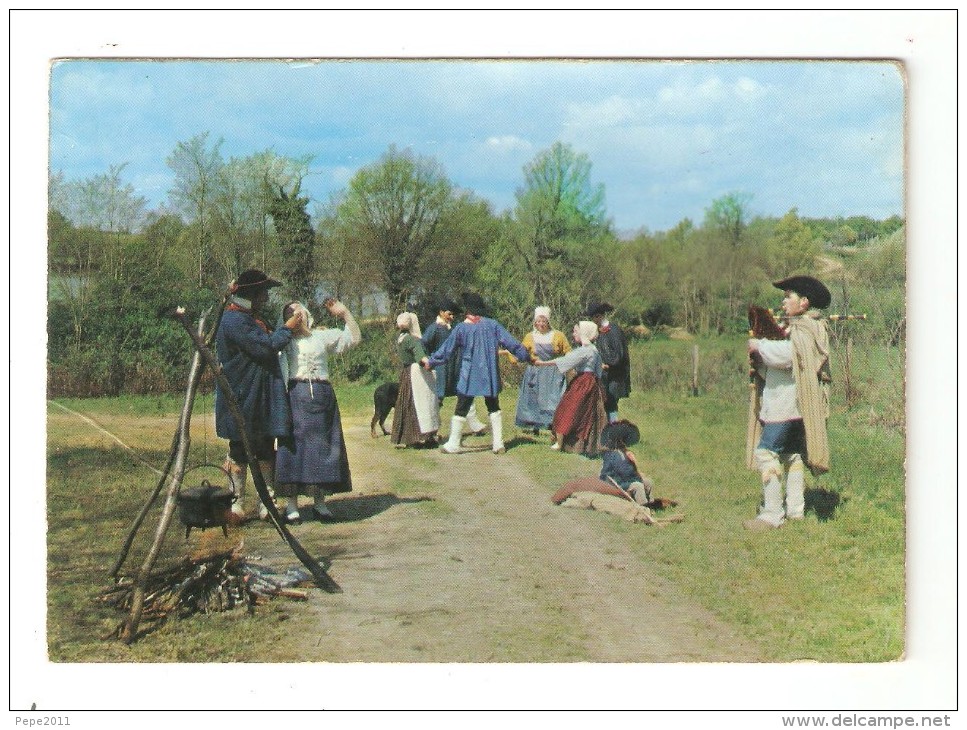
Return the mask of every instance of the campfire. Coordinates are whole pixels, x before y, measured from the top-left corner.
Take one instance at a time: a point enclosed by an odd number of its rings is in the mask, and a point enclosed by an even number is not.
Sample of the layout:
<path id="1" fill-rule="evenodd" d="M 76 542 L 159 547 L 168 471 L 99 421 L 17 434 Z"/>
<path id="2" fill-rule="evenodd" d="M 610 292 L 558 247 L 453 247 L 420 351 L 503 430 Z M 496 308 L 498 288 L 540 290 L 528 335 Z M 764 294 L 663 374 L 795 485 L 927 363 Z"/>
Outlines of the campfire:
<path id="1" fill-rule="evenodd" d="M 151 624 L 150 630 L 173 618 L 183 619 L 199 613 L 208 614 L 231 610 L 244 606 L 249 612 L 254 612 L 256 606 L 278 597 L 301 601 L 308 600 L 308 591 L 298 587 L 314 583 L 312 574 L 300 567 L 292 567 L 280 573 L 266 566 L 256 564 L 257 558 L 243 555 L 241 544 L 234 549 L 197 556 L 187 556 L 178 564 L 149 576 L 146 586 L 142 618 Z M 99 595 L 98 600 L 123 612 L 131 611 L 135 582 L 122 576 L 116 584 Z M 103 639 L 119 638 L 124 628 L 123 622 Z"/>

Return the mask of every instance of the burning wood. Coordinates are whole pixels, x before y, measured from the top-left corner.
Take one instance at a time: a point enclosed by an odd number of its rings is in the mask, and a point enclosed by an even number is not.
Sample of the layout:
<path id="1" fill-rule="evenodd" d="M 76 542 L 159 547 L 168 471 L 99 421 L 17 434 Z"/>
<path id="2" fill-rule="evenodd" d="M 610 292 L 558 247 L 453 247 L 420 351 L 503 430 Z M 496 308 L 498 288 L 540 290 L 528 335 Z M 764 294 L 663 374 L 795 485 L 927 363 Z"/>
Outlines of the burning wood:
<path id="1" fill-rule="evenodd" d="M 308 600 L 308 592 L 297 587 L 313 583 L 313 575 L 299 567 L 291 568 L 282 573 L 254 564 L 237 549 L 201 556 L 187 557 L 175 566 L 149 576 L 146 584 L 142 618 L 156 626 L 172 618 L 186 618 L 197 613 L 210 614 L 245 606 L 249 611 L 275 597 L 281 597 L 303 601 Z M 130 611 L 135 585 L 130 579 L 120 578 L 117 584 L 99 594 L 98 600 L 125 612 Z M 103 639 L 117 638 L 124 629 L 123 622 Z"/>

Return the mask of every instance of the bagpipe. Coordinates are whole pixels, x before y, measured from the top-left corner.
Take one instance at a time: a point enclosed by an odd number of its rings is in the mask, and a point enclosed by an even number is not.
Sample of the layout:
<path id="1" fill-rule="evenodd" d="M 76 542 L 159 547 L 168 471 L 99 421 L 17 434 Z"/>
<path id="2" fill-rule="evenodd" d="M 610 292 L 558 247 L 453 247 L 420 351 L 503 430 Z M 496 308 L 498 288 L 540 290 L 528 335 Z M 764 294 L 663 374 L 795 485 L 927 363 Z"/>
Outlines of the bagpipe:
<path id="1" fill-rule="evenodd" d="M 787 328 L 790 321 L 782 309 L 773 310 L 755 305 L 750 305 L 748 310 L 749 336 L 758 339 L 780 340 L 788 338 Z M 852 321 L 867 321 L 867 314 L 830 314 L 825 317 L 831 322 Z"/>
<path id="2" fill-rule="evenodd" d="M 788 338 L 788 330 L 780 322 L 789 325 L 782 310 L 778 310 L 778 320 L 777 313 L 770 309 L 750 304 L 748 311 L 749 337 L 757 339 L 783 340 Z"/>
<path id="3" fill-rule="evenodd" d="M 754 339 L 783 340 L 788 339 L 790 319 L 782 309 L 774 310 L 751 304 L 748 309 L 749 337 Z M 867 321 L 867 314 L 830 314 L 825 317 L 831 322 L 852 321 Z M 758 369 L 762 366 L 761 357 L 758 352 L 750 354 L 750 381 L 755 381 Z"/>

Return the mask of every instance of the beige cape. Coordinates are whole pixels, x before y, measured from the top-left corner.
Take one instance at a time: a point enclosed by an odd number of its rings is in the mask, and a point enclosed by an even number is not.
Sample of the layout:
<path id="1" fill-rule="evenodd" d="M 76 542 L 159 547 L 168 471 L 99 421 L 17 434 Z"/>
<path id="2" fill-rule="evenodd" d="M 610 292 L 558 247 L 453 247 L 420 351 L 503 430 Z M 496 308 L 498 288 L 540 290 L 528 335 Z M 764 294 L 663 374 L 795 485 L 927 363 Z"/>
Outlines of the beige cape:
<path id="1" fill-rule="evenodd" d="M 829 361 L 829 338 L 827 321 L 816 311 L 809 311 L 804 315 L 793 319 L 790 325 L 790 337 L 793 353 L 793 373 L 796 384 L 797 405 L 804 422 L 807 448 L 805 462 L 815 476 L 829 471 L 830 461 L 827 428 L 829 412 L 829 385 L 831 381 Z M 764 379 L 757 374 L 750 385 L 751 389 L 746 452 L 747 467 L 756 469 L 754 454 L 761 436 L 762 426 L 758 417 L 760 410 Z"/>

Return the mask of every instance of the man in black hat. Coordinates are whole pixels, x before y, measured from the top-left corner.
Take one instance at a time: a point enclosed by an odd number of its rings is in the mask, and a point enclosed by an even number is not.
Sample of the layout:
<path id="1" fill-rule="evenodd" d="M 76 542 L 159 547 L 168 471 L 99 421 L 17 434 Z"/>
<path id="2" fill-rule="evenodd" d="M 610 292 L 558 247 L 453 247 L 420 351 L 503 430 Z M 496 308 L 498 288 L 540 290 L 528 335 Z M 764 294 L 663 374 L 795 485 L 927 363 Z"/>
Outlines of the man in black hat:
<path id="1" fill-rule="evenodd" d="M 460 306 L 450 298 L 444 297 L 437 301 L 437 316 L 435 321 L 428 326 L 421 339 L 422 346 L 427 353 L 435 353 L 451 335 L 455 314 L 460 311 Z M 455 352 L 453 358 L 434 368 L 436 380 L 436 392 L 438 400 L 438 411 L 441 410 L 445 397 L 457 395 L 456 387 L 460 369 L 461 353 Z M 466 416 L 466 424 L 472 434 L 478 436 L 486 434 L 486 427 L 478 418 L 475 408 L 472 404 Z"/>
<path id="2" fill-rule="evenodd" d="M 216 353 L 246 422 L 246 426 L 264 477 L 269 485 L 273 484 L 275 451 L 274 440 L 289 434 L 290 421 L 285 389 L 278 356 L 291 340 L 292 332 L 302 321 L 301 309 L 274 332 L 260 315 L 260 311 L 267 301 L 269 290 L 282 284 L 257 269 L 250 269 L 241 273 L 231 286 L 232 296 L 222 317 L 216 337 Z M 245 519 L 244 495 L 248 460 L 243 441 L 241 427 L 235 420 L 216 381 L 215 402 L 216 434 L 229 441 L 229 452 L 225 466 L 230 475 L 230 484 L 239 496 L 232 509 L 239 522 Z M 263 504 L 260 509 L 260 516 L 268 515 Z"/>
<path id="3" fill-rule="evenodd" d="M 607 318 L 608 313 L 614 311 L 614 307 L 605 302 L 590 304 L 585 315 L 597 324 L 599 333 L 595 344 L 601 356 L 603 364 L 602 385 L 605 395 L 604 407 L 610 423 L 618 421 L 618 401 L 630 395 L 631 389 L 629 352 L 625 335 L 619 326 Z"/>
<path id="4" fill-rule="evenodd" d="M 626 420 L 609 423 L 602 431 L 600 439 L 602 448 L 602 466 L 599 476 L 600 480 L 617 486 L 629 494 L 638 504 L 647 505 L 651 500 L 653 481 L 641 475 L 636 458 L 629 448 L 640 440 L 640 432 L 637 426 Z"/>
<path id="5" fill-rule="evenodd" d="M 496 454 L 505 453 L 505 446 L 502 435 L 502 418 L 498 397 L 502 386 L 498 363 L 498 350 L 504 348 L 520 361 L 530 361 L 530 353 L 497 321 L 486 316 L 488 309 L 480 295 L 469 293 L 463 296 L 464 321 L 455 327 L 452 334 L 429 358 L 425 368 L 436 367 L 448 361 L 456 361 L 456 353 L 460 353 L 460 365 L 456 389 L 457 403 L 448 440 L 440 449 L 446 453 L 460 453 L 460 435 L 476 396 L 483 396 L 491 423 L 492 451 Z"/>
<path id="6" fill-rule="evenodd" d="M 748 340 L 748 350 L 757 366 L 757 377 L 748 429 L 747 460 L 749 467 L 760 472 L 763 497 L 758 516 L 743 523 L 747 530 L 767 530 L 779 527 L 787 521 L 804 519 L 804 461 L 815 476 L 829 470 L 829 451 L 826 427 L 829 411 L 829 339 L 826 321 L 817 310 L 828 307 L 831 301 L 830 292 L 821 282 L 811 276 L 794 276 L 774 283 L 784 294 L 782 305 L 789 338 L 781 340 L 753 339 Z M 785 471 L 785 501 L 782 482 Z"/>

